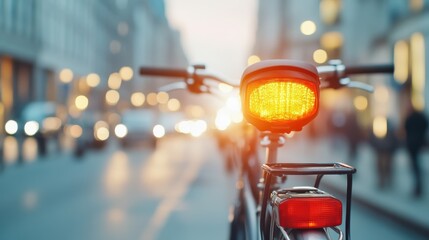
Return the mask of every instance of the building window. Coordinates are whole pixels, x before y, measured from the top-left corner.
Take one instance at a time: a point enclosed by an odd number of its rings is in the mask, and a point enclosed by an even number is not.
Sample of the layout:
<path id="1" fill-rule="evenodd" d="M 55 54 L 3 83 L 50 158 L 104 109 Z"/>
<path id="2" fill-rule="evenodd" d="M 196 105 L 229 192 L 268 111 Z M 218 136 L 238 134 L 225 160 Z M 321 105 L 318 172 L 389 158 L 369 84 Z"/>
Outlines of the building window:
<path id="1" fill-rule="evenodd" d="M 425 107 L 425 99 L 426 71 L 425 73 L 426 59 L 425 40 L 423 34 L 414 32 L 408 40 L 399 40 L 394 46 L 394 57 L 395 71 L 394 75 L 395 79 L 399 84 L 404 85 L 410 90 L 410 99 L 413 107 L 418 110 L 423 110 Z"/>
<path id="2" fill-rule="evenodd" d="M 414 33 L 410 39 L 411 61 L 411 99 L 413 107 L 418 110 L 423 110 L 425 106 L 425 41 L 424 36 L 420 33 Z"/>
<path id="3" fill-rule="evenodd" d="M 409 6 L 411 11 L 416 12 L 421 11 L 423 8 L 425 3 L 424 0 L 409 0 Z"/>
<path id="4" fill-rule="evenodd" d="M 325 24 L 331 25 L 337 23 L 338 21 L 341 9 L 341 0 L 321 0 L 320 3 L 320 16 L 322 20 Z"/>
<path id="5" fill-rule="evenodd" d="M 322 35 L 320 39 L 320 46 L 327 51 L 328 54 L 330 59 L 337 59 L 341 58 L 341 51 L 343 44 L 343 37 L 342 33 L 334 31 L 330 32 L 327 32 Z"/>

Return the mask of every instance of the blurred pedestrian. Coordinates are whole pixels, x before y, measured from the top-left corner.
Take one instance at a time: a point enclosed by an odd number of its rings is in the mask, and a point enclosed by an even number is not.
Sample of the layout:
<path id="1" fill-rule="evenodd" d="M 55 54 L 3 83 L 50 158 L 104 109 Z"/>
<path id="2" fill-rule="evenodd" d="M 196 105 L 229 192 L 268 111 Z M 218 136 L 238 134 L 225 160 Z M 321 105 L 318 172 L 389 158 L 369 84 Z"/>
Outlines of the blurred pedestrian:
<path id="1" fill-rule="evenodd" d="M 386 119 L 386 130 L 385 134 L 381 134 L 379 135 L 375 134 L 375 130 L 371 136 L 371 142 L 376 151 L 377 159 L 378 186 L 381 189 L 389 188 L 392 184 L 392 162 L 395 151 L 398 147 L 399 143 L 397 135 L 395 130 L 392 126 L 389 120 Z"/>
<path id="2" fill-rule="evenodd" d="M 426 133 L 428 126 L 428 120 L 424 113 L 420 111 L 416 110 L 412 108 L 412 110 L 407 117 L 405 121 L 406 147 L 410 157 L 415 184 L 414 189 L 414 196 L 419 198 L 422 194 L 422 177 L 420 165 L 419 160 L 419 155 L 421 150 L 425 143 Z"/>
<path id="3" fill-rule="evenodd" d="M 360 143 L 363 139 L 364 137 L 362 133 L 362 130 L 357 120 L 357 116 L 355 112 L 352 111 L 352 112 L 348 114 L 346 119 L 345 126 L 345 130 L 344 132 L 346 136 L 348 142 L 349 152 L 349 157 L 351 160 L 355 160 L 357 155 L 357 150 Z"/>

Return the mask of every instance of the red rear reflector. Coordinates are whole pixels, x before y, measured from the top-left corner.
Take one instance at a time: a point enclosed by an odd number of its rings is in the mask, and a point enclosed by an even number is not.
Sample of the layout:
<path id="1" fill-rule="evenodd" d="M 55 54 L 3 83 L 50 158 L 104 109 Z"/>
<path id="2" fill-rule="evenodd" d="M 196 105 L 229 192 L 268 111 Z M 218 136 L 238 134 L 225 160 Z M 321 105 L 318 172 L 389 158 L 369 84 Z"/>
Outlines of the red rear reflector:
<path id="1" fill-rule="evenodd" d="M 280 203 L 278 207 L 279 221 L 280 226 L 287 228 L 295 228 L 299 229 L 318 228 L 338 226 L 342 223 L 342 202 L 332 197 L 297 197 L 295 198 L 290 198 Z"/>

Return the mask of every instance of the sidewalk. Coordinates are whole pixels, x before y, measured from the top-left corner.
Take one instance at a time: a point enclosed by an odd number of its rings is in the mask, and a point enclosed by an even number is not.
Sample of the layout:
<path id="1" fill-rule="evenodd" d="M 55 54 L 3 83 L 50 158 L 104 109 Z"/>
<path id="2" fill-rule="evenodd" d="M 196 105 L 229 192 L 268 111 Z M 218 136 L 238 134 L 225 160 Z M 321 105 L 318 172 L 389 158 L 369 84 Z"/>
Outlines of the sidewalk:
<path id="1" fill-rule="evenodd" d="M 329 139 L 328 138 L 311 141 L 307 139 L 296 139 L 294 138 L 285 145 L 279 152 L 279 156 L 285 156 L 286 161 L 291 161 L 293 156 L 293 161 L 306 162 L 343 162 L 353 166 L 357 169 L 357 173 L 353 177 L 353 199 L 356 201 L 384 214 L 409 227 L 429 235 L 429 176 L 429 151 L 423 152 L 420 161 L 422 169 L 423 183 L 424 188 L 422 197 L 416 199 L 412 194 L 414 185 L 411 167 L 405 149 L 398 149 L 394 155 L 392 169 L 392 177 L 393 183 L 391 188 L 380 190 L 377 187 L 377 160 L 371 146 L 363 143 L 359 148 L 357 158 L 353 161 L 349 160 L 347 145 L 345 141 Z M 344 176 L 332 176 L 324 178 L 323 182 L 338 191 L 346 192 L 346 180 Z"/>

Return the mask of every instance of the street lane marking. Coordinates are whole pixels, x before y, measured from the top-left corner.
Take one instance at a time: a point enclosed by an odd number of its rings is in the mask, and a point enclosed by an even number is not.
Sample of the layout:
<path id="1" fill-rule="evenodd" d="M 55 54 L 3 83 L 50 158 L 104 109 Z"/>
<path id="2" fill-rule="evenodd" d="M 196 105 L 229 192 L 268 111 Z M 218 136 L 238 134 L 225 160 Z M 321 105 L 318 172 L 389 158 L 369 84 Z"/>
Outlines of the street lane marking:
<path id="1" fill-rule="evenodd" d="M 173 210 L 177 208 L 185 194 L 188 192 L 190 184 L 195 180 L 201 167 L 203 163 L 203 157 L 198 155 L 194 158 L 189 160 L 187 164 L 191 165 L 187 167 L 185 171 L 176 182 L 176 184 L 172 184 L 167 194 L 163 199 L 156 210 L 149 223 L 144 230 L 141 239 L 146 240 L 154 240 L 157 236 L 161 229 L 165 224 L 169 216 Z M 190 153 L 187 157 L 190 157 Z"/>

